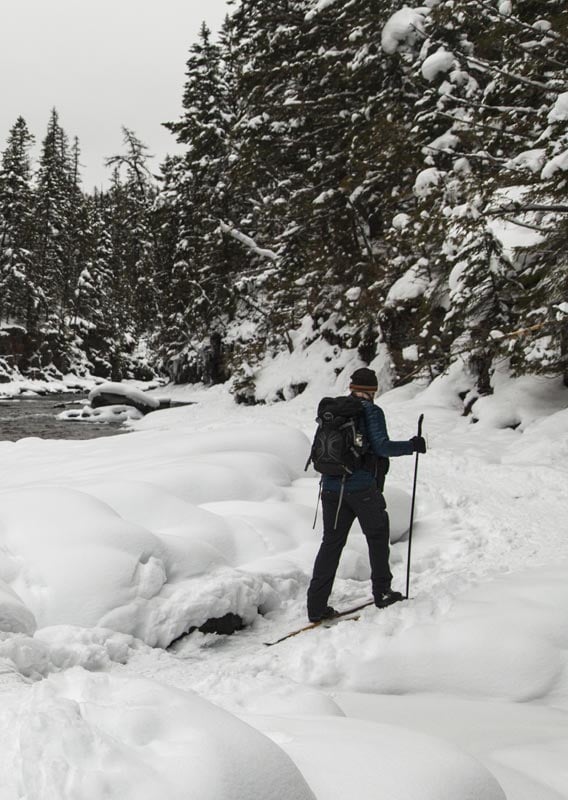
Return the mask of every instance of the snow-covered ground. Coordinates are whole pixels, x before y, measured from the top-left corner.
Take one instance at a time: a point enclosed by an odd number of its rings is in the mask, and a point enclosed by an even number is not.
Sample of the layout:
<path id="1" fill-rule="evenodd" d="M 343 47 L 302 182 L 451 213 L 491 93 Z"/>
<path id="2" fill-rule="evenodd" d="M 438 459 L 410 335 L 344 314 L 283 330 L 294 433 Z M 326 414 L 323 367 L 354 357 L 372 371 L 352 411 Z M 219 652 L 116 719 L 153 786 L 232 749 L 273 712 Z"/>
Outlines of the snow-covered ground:
<path id="1" fill-rule="evenodd" d="M 195 405 L 154 412 L 132 424 L 133 434 L 81 442 L 28 439 L 0 444 L 0 800 L 194 798 L 198 800 L 419 798 L 423 800 L 557 800 L 568 797 L 568 523 L 568 394 L 556 380 L 495 378 L 496 394 L 473 405 L 473 417 L 461 417 L 462 398 L 471 386 L 460 370 L 426 388 L 415 385 L 388 392 L 381 399 L 393 439 L 413 436 L 418 415 L 424 412 L 429 451 L 420 461 L 410 600 L 384 610 L 367 607 L 359 619 L 309 631 L 269 649 L 263 644 L 305 624 L 305 592 L 321 532 L 321 515 L 312 531 L 318 477 L 304 470 L 318 397 L 345 391 L 348 369 L 333 384 L 323 376 L 292 401 L 253 407 L 236 406 L 224 388 L 160 388 L 156 394 L 196 401 Z M 393 526 L 392 562 L 396 588 L 405 589 L 409 505 L 414 459 L 393 459 L 386 490 Z M 331 602 L 339 609 L 370 598 L 365 538 L 354 527 L 344 554 Z M 239 615 L 247 627 L 230 637 L 187 630 L 230 613 Z M 267 372 L 264 389 L 269 397 L 272 379 Z"/>

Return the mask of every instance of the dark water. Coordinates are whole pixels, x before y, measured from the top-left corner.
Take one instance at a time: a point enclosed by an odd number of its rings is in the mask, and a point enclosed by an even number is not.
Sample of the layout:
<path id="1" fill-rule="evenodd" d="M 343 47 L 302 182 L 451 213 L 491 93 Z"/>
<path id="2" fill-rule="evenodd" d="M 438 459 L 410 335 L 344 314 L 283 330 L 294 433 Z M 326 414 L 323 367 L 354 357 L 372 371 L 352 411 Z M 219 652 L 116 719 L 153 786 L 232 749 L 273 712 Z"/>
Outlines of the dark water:
<path id="1" fill-rule="evenodd" d="M 98 423 L 56 420 L 56 416 L 63 411 L 73 408 L 79 408 L 79 401 L 84 397 L 79 394 L 58 394 L 45 397 L 5 400 L 0 399 L 0 441 L 14 441 L 27 437 L 37 437 L 45 439 L 89 439 L 124 433 L 128 430 L 119 423 Z"/>

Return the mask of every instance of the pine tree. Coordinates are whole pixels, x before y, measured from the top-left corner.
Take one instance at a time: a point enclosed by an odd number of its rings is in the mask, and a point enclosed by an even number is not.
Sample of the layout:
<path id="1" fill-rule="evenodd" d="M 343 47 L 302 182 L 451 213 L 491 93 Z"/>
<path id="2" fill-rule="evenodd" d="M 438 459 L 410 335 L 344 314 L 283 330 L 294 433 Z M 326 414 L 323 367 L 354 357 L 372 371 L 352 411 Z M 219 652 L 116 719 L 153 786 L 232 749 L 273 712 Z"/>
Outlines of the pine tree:
<path id="1" fill-rule="evenodd" d="M 2 164 L 0 172 L 0 320 L 12 321 L 26 326 L 37 303 L 37 289 L 34 279 L 31 248 L 34 221 L 33 212 L 33 191 L 31 185 L 31 166 L 29 150 L 34 140 L 23 117 L 19 117 L 10 132 L 5 150 L 2 157 Z"/>
<path id="2" fill-rule="evenodd" d="M 110 194 L 112 209 L 114 239 L 113 244 L 114 256 L 119 262 L 116 266 L 117 281 L 121 284 L 118 294 L 122 294 L 136 335 L 153 331 L 157 315 L 157 304 L 155 276 L 156 268 L 154 256 L 155 232 L 153 228 L 152 211 L 156 195 L 156 187 L 148 165 L 150 157 L 147 148 L 132 131 L 124 126 L 123 133 L 125 152 L 107 159 L 107 165 L 115 167 Z"/>
<path id="3" fill-rule="evenodd" d="M 112 271 L 112 241 L 105 217 L 105 196 L 97 193 L 85 203 L 88 214 L 88 233 L 84 247 L 84 259 L 82 268 L 77 279 L 72 323 L 77 337 L 76 341 L 78 353 L 86 354 L 87 366 L 94 375 L 107 378 L 113 376 L 113 366 L 120 362 L 119 353 L 120 347 L 124 344 L 122 332 L 117 323 L 117 306 L 114 296 L 114 283 Z M 122 377 L 114 368 L 114 377 Z"/>
<path id="4" fill-rule="evenodd" d="M 228 216 L 231 197 L 228 185 L 228 133 L 233 122 L 233 115 L 230 106 L 230 82 L 221 78 L 221 48 L 211 41 L 210 30 L 203 24 L 197 43 L 191 47 L 186 67 L 186 81 L 182 100 L 183 113 L 178 121 L 166 125 L 186 147 L 184 155 L 168 163 L 162 198 L 170 209 L 176 241 L 172 255 L 169 285 L 166 290 L 162 344 L 162 356 L 171 374 L 181 380 L 222 380 L 224 375 L 220 368 L 220 348 L 225 330 L 232 313 L 232 294 L 230 280 L 234 260 L 219 230 L 220 221 Z"/>
<path id="5" fill-rule="evenodd" d="M 72 165 L 66 133 L 60 125 L 57 111 L 53 108 L 41 152 L 35 197 L 35 210 L 34 270 L 39 284 L 39 306 L 32 324 L 33 330 L 45 325 L 45 330 L 63 332 L 63 326 L 73 283 L 70 256 L 72 249 L 70 240 L 71 232 L 70 223 L 73 201 Z"/>

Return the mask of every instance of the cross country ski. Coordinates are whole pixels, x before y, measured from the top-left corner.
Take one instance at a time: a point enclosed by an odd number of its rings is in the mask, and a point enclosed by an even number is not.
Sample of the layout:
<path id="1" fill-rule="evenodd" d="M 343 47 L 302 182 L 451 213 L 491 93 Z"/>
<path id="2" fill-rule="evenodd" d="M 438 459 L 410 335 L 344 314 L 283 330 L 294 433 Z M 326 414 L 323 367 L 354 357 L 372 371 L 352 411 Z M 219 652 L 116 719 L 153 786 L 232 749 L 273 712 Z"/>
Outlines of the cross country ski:
<path id="1" fill-rule="evenodd" d="M 311 623 L 293 631 L 272 642 L 264 642 L 265 646 L 273 646 L 302 633 L 306 631 L 314 629 L 321 626 L 326 626 L 345 619 L 351 615 L 365 608 L 374 604 L 374 600 L 370 600 L 360 605 L 338 613 L 334 617 L 322 619 L 316 622 Z M 358 619 L 358 617 L 354 617 L 353 619 Z"/>

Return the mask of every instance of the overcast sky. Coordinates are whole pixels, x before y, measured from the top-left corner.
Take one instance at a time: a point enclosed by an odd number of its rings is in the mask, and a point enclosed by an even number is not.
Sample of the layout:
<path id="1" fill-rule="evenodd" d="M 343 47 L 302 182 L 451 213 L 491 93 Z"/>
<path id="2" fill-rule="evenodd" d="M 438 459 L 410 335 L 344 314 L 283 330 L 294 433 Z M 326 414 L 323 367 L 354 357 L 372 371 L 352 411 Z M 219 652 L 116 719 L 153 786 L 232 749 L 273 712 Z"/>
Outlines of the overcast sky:
<path id="1" fill-rule="evenodd" d="M 1 0 L 0 85 L 0 150 L 4 149 L 9 130 L 19 115 L 24 116 L 39 145 L 44 136 L 50 111 L 55 105 L 60 115 L 60 122 L 70 137 L 79 136 L 82 152 L 84 189 L 103 183 L 107 174 L 103 164 L 105 158 L 122 150 L 122 125 L 132 128 L 156 156 L 151 165 L 156 171 L 165 154 L 176 149 L 174 138 L 159 124 L 176 118 L 180 113 L 186 61 L 190 45 L 194 42 L 203 19 L 213 31 L 218 29 L 227 11 L 226 0 Z"/>

